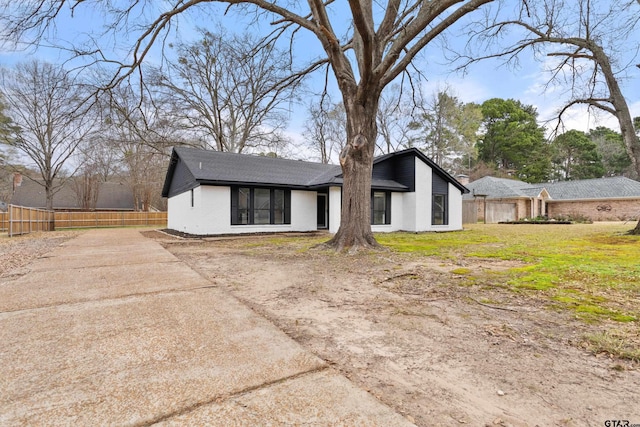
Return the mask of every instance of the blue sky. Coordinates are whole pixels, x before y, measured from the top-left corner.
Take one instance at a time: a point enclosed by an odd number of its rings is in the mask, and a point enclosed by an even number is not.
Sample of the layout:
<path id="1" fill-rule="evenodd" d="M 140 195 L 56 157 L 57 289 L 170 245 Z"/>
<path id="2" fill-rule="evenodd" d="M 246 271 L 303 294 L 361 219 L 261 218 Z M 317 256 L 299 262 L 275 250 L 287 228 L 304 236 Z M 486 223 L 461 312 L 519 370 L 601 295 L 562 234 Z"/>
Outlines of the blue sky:
<path id="1" fill-rule="evenodd" d="M 451 66 L 444 63 L 443 52 L 438 43 L 426 49 L 421 57 L 415 63 L 416 67 L 423 71 L 427 78 L 422 84 L 425 93 L 430 94 L 447 86 L 461 101 L 479 103 L 494 97 L 516 99 L 536 107 L 541 121 L 551 119 L 567 97 L 557 90 L 543 89 L 547 78 L 543 71 L 543 65 L 530 58 L 523 57 L 519 69 L 511 69 L 500 65 L 498 60 L 490 60 L 473 65 L 463 74 L 450 72 Z M 67 10 L 57 24 L 56 37 L 69 46 L 102 27 L 103 16 L 101 12 L 80 6 L 72 18 Z M 595 126 L 602 125 L 617 129 L 616 119 L 605 114 L 592 115 L 583 108 L 576 107 L 565 118 L 566 128 L 587 131 Z M 55 62 L 63 62 L 67 53 L 43 47 L 14 52 L 0 50 L 0 65 L 11 65 L 16 62 L 34 58 Z M 223 9 L 208 3 L 194 14 L 182 18 L 174 29 L 183 39 L 189 39 L 195 27 L 209 24 Z M 632 66 L 630 79 L 621 83 L 633 116 L 640 116 L 640 69 Z M 304 34 L 298 39 L 297 55 L 311 57 L 320 52 L 320 44 L 312 35 Z M 123 57 L 130 42 L 120 33 L 117 38 L 103 37 L 100 41 L 102 48 Z M 301 132 L 305 115 L 298 113 L 304 108 L 296 108 L 297 113 L 291 116 L 290 133 L 295 136 Z M 243 29 L 246 23 L 232 16 L 219 20 L 231 29 Z M 149 58 L 151 62 L 160 60 L 159 48 L 154 50 Z M 450 43 L 464 43 L 454 33 L 447 38 Z M 268 28 L 267 24 L 253 25 L 252 30 L 263 31 Z M 317 86 L 323 81 L 324 75 L 319 72 L 314 81 Z M 346 27 L 349 22 L 345 20 L 339 23 Z"/>

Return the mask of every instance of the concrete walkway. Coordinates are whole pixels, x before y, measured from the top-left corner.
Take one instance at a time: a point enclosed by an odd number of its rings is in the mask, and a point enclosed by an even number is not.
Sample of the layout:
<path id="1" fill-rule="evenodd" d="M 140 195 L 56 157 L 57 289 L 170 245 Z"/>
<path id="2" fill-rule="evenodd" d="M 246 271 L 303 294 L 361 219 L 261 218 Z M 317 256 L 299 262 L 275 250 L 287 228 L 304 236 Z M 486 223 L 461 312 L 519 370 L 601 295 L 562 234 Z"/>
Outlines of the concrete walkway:
<path id="1" fill-rule="evenodd" d="M 131 228 L 88 231 L 28 265 L 17 275 L 0 279 L 0 425 L 218 425 L 228 426 L 333 425 L 399 426 L 411 425 L 407 420 L 356 386 L 292 340 L 272 324 L 196 273 L 155 242 Z"/>

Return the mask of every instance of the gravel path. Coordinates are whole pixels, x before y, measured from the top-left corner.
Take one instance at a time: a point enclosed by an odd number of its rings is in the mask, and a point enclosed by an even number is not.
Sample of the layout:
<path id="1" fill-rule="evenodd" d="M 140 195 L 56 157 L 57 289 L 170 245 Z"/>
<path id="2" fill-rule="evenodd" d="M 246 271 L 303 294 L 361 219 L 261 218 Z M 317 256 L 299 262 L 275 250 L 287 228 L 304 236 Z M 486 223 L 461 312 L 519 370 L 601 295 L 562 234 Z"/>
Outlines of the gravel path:
<path id="1" fill-rule="evenodd" d="M 0 235 L 0 277 L 8 276 L 16 269 L 28 264 L 31 260 L 39 257 L 49 252 L 64 242 L 77 236 L 83 232 L 75 230 L 73 231 L 40 232 L 10 238 L 5 234 Z"/>

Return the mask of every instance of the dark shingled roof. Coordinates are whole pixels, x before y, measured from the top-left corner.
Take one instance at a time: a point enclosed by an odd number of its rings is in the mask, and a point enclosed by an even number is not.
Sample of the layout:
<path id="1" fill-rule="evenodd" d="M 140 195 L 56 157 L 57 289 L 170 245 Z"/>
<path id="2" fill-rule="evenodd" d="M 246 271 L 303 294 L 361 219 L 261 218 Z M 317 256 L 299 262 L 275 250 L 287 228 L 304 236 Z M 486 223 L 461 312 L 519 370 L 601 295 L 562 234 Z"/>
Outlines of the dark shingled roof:
<path id="1" fill-rule="evenodd" d="M 339 166 L 262 156 L 231 153 L 185 147 L 176 147 L 174 150 L 187 167 L 197 181 L 208 182 L 235 182 L 302 187 L 308 187 L 336 177 L 341 173 Z"/>
<path id="2" fill-rule="evenodd" d="M 640 182 L 624 177 L 615 177 L 547 183 L 531 184 L 516 180 L 488 176 L 472 182 L 467 185 L 471 192 L 463 197 L 470 200 L 476 195 L 486 195 L 490 198 L 504 198 L 537 197 L 545 188 L 549 194 L 552 200 L 580 200 L 626 198 L 640 198 Z"/>
<path id="3" fill-rule="evenodd" d="M 129 186 L 116 182 L 106 182 L 100 184 L 97 201 L 95 209 L 100 210 L 134 210 L 134 205 L 133 194 Z M 36 182 L 25 178 L 17 188 L 11 199 L 11 204 L 28 207 L 39 208 L 46 208 L 46 196 L 44 186 Z M 81 208 L 78 198 L 71 182 L 67 182 L 54 196 L 53 201 L 54 209 L 61 210 L 76 210 Z"/>
<path id="4" fill-rule="evenodd" d="M 175 147 L 172 156 L 162 194 L 165 198 L 169 195 L 172 176 L 179 158 L 196 181 L 202 184 L 230 185 L 237 184 L 278 186 L 303 189 L 312 189 L 334 185 L 339 186 L 343 184 L 341 166 L 262 156 L 222 152 L 185 147 Z M 372 179 L 372 188 L 400 191 L 407 191 L 407 187 L 393 180 L 381 179 Z"/>
<path id="5" fill-rule="evenodd" d="M 631 198 L 640 198 L 640 182 L 624 177 L 610 177 L 605 178 L 571 181 L 567 181 L 544 184 L 553 200 L 569 200 L 592 199 Z"/>

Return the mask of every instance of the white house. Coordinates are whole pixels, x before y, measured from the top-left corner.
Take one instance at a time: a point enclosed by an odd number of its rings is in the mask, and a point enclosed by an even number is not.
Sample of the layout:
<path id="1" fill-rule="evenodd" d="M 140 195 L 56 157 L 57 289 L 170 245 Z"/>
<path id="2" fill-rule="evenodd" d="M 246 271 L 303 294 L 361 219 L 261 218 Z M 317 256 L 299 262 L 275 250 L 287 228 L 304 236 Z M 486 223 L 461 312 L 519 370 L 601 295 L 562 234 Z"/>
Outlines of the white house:
<path id="1" fill-rule="evenodd" d="M 340 225 L 342 181 L 340 166 L 260 156 L 229 153 L 183 147 L 178 147 L 173 150 L 162 193 L 163 197 L 168 197 L 168 228 L 195 235 L 208 235 L 241 233 L 327 230 L 335 234 Z M 462 229 L 462 194 L 469 192 L 466 188 L 417 149 L 409 149 L 375 158 L 373 167 L 371 199 L 371 213 L 372 229 L 377 232 L 406 231 L 450 231 Z"/>

